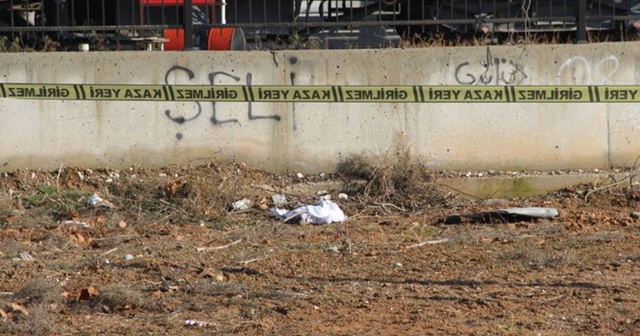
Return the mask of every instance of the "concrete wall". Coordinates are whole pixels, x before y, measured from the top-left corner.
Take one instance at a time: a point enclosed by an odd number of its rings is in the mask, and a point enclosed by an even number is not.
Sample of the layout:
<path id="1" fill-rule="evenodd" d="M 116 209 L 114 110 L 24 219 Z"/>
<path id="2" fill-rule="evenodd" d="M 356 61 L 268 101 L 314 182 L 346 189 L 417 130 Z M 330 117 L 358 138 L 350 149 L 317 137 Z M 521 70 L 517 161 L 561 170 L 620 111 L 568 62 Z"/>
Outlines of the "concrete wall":
<path id="1" fill-rule="evenodd" d="M 355 154 L 383 156 L 406 150 L 433 169 L 480 170 L 554 170 L 633 165 L 640 153 L 640 104 L 624 103 L 439 103 L 435 104 L 403 103 L 260 103 L 61 101 L 16 100 L 5 98 L 0 100 L 0 169 L 34 168 L 53 169 L 60 166 L 113 167 L 180 164 L 224 157 L 234 157 L 274 171 L 289 170 L 307 172 L 332 171 L 340 160 Z M 640 82 L 638 43 L 604 43 L 591 45 L 466 47 L 417 49 L 281 51 L 277 52 L 119 52 L 0 54 L 2 81 L 8 83 L 153 84 L 402 85 L 634 85 Z"/>

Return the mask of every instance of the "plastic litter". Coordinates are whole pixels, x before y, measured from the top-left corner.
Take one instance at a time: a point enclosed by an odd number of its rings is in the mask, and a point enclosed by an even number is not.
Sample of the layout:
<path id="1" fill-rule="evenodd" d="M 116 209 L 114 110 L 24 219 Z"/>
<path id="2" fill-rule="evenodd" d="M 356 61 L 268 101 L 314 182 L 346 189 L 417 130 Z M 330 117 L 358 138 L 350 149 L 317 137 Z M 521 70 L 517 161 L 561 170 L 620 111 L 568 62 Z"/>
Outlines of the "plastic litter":
<path id="1" fill-rule="evenodd" d="M 325 190 L 321 190 L 321 191 L 316 192 L 316 196 L 318 199 L 331 200 L 332 198 L 331 194 L 330 192 Z"/>
<path id="2" fill-rule="evenodd" d="M 89 224 L 83 221 L 66 220 L 62 222 L 62 224 L 71 225 L 77 225 L 86 228 L 90 228 Z"/>
<path id="3" fill-rule="evenodd" d="M 499 213 L 514 215 L 524 216 L 536 218 L 552 218 L 558 216 L 559 213 L 557 209 L 553 208 L 533 207 L 524 207 L 522 208 L 510 208 L 498 210 Z"/>
<path id="4" fill-rule="evenodd" d="M 232 209 L 236 211 L 248 210 L 249 209 L 251 205 L 251 201 L 249 199 L 245 198 L 243 199 L 242 199 L 232 203 Z"/>
<path id="5" fill-rule="evenodd" d="M 333 245 L 329 247 L 328 246 L 327 250 L 330 251 L 334 252 L 338 254 L 342 253 L 341 252 L 337 246 Z"/>
<path id="6" fill-rule="evenodd" d="M 215 323 L 211 322 L 197 320 L 191 319 L 187 319 L 189 320 L 185 320 L 185 326 L 191 326 L 206 327 L 215 326 Z"/>
<path id="7" fill-rule="evenodd" d="M 282 206 L 287 204 L 287 200 L 285 196 L 286 195 L 279 194 L 275 194 L 271 196 L 271 198 L 273 203 L 276 207 L 278 206 Z"/>
<path id="8" fill-rule="evenodd" d="M 20 253 L 19 256 L 21 260 L 26 261 L 32 261 L 36 259 L 28 253 Z"/>
<path id="9" fill-rule="evenodd" d="M 117 207 L 109 201 L 102 198 L 99 194 L 100 193 L 94 193 L 88 200 L 89 204 L 95 207 L 105 207 L 109 208 L 116 209 Z"/>
<path id="10" fill-rule="evenodd" d="M 270 210 L 273 215 L 285 221 L 295 220 L 316 225 L 327 224 L 344 221 L 347 217 L 337 204 L 330 200 L 324 199 L 320 199 L 317 205 L 306 205 L 298 207 L 292 210 L 273 208 Z"/>

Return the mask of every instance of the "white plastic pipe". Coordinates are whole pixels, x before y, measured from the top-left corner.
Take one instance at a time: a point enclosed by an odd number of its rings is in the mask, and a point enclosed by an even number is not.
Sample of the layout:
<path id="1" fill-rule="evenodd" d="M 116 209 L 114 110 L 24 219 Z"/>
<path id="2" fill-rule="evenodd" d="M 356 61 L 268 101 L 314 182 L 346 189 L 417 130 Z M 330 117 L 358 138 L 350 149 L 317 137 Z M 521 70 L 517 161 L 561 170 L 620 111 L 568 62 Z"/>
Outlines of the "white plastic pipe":
<path id="1" fill-rule="evenodd" d="M 221 0 L 221 24 L 226 24 L 226 7 L 227 3 L 226 0 Z"/>

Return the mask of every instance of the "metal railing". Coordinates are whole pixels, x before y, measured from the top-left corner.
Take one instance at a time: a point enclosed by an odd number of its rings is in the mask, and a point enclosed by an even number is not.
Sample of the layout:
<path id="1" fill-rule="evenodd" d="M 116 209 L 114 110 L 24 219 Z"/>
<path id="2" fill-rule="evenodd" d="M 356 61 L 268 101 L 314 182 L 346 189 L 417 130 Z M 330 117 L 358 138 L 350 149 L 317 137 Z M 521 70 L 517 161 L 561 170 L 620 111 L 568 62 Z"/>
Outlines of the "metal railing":
<path id="1" fill-rule="evenodd" d="M 637 34 L 634 22 L 640 19 L 640 0 L 0 0 L 0 35 L 5 37 L 5 44 L 19 38 L 22 43 L 38 43 L 45 37 L 64 46 L 72 46 L 79 43 L 99 44 L 106 49 L 138 48 L 140 43 L 175 41 L 176 37 L 182 42 L 172 47 L 184 49 L 209 49 L 213 44 L 218 48 L 243 48 L 248 41 L 254 48 L 266 49 L 306 47 L 314 40 L 321 47 L 360 47 L 390 45 L 437 35 L 452 39 L 454 35 L 483 37 L 513 34 L 558 33 L 574 34 L 576 42 L 585 42 L 589 32 L 607 32 L 614 35 Z M 230 39 L 226 46 L 217 45 L 214 39 Z M 232 38 L 225 33 L 217 33 L 214 29 L 232 31 Z"/>

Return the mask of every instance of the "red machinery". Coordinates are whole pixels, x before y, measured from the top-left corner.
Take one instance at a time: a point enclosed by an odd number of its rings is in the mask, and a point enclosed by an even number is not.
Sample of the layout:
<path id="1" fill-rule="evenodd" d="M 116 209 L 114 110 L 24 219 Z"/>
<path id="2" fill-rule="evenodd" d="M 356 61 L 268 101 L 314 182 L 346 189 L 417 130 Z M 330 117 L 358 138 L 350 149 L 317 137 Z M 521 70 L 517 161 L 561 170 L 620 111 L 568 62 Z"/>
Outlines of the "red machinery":
<path id="1" fill-rule="evenodd" d="M 233 50 L 244 49 L 244 35 L 241 29 L 229 27 L 211 28 L 207 30 L 204 46 L 207 50 Z M 222 16 L 222 24 L 225 24 L 224 15 L 226 3 L 225 0 L 192 0 L 192 5 L 202 8 L 208 15 L 209 23 L 214 23 L 218 21 L 216 7 L 220 5 Z M 165 29 L 163 33 L 164 37 L 167 41 L 164 46 L 164 50 L 184 50 L 185 46 L 185 29 Z M 184 0 L 139 0 L 140 4 L 140 23 L 145 24 L 145 14 L 149 12 L 145 10 L 145 7 L 160 7 L 164 8 L 180 6 L 184 6 Z"/>

